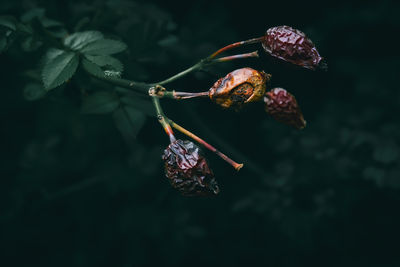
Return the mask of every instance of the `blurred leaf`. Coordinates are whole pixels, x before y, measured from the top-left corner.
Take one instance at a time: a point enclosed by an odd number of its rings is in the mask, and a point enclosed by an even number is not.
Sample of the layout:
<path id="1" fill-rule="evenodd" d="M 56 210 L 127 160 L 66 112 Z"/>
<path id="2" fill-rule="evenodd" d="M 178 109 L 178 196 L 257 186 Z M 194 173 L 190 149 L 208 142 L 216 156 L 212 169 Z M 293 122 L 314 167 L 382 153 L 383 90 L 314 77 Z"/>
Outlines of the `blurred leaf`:
<path id="1" fill-rule="evenodd" d="M 389 144 L 381 144 L 377 146 L 373 154 L 373 158 L 377 161 L 385 164 L 389 164 L 397 161 L 399 154 L 398 148 L 397 147 L 395 143 L 391 143 Z"/>
<path id="2" fill-rule="evenodd" d="M 78 55 L 72 52 L 63 51 L 63 50 L 52 49 L 46 54 L 45 59 L 45 65 L 42 71 L 42 77 L 45 88 L 48 90 L 52 89 L 60 85 L 65 82 L 72 77 L 75 72 L 77 68 L 79 63 L 79 59 Z"/>
<path id="3" fill-rule="evenodd" d="M 81 29 L 86 25 L 90 23 L 90 18 L 88 17 L 84 17 L 80 19 L 76 24 L 74 28 L 74 31 L 77 32 Z"/>
<path id="4" fill-rule="evenodd" d="M 114 70 L 120 72 L 124 71 L 123 70 L 123 64 L 117 59 L 113 57 L 105 55 L 94 56 L 92 55 L 85 55 L 85 58 L 101 67 L 105 67 L 109 66 L 110 67 Z"/>
<path id="5" fill-rule="evenodd" d="M 33 80 L 37 82 L 41 82 L 42 81 L 41 76 L 40 70 L 36 69 L 32 69 L 28 70 L 27 69 L 24 73 L 23 71 L 23 76 L 25 76 L 25 77 Z"/>
<path id="6" fill-rule="evenodd" d="M 32 101 L 40 99 L 44 96 L 46 95 L 47 91 L 45 90 L 41 84 L 35 83 L 30 83 L 26 85 L 23 91 L 24 98 L 29 101 Z"/>
<path id="7" fill-rule="evenodd" d="M 26 25 L 22 23 L 18 23 L 17 27 L 18 31 L 19 31 L 26 34 L 33 34 L 33 30 L 31 26 L 30 25 Z"/>
<path id="8" fill-rule="evenodd" d="M 157 44 L 161 46 L 162 47 L 169 47 L 173 46 L 178 42 L 178 38 L 174 35 L 170 35 L 166 37 L 165 38 L 158 41 Z"/>
<path id="9" fill-rule="evenodd" d="M 40 19 L 44 17 L 45 13 L 45 9 L 43 8 L 33 8 L 23 14 L 20 19 L 21 19 L 22 22 L 26 23 L 30 21 L 35 18 L 39 18 Z"/>
<path id="10" fill-rule="evenodd" d="M 120 98 L 121 102 L 121 103 L 134 108 L 141 111 L 145 114 L 149 116 L 156 116 L 156 114 L 155 110 L 151 101 L 147 100 L 144 99 L 139 96 L 134 96 L 136 97 L 130 96 L 125 96 Z"/>
<path id="11" fill-rule="evenodd" d="M 48 31 L 53 37 L 61 39 L 68 35 L 68 33 L 66 29 L 62 27 L 53 27 L 55 28 L 48 29 Z"/>
<path id="12" fill-rule="evenodd" d="M 372 180 L 379 186 L 383 185 L 384 181 L 385 171 L 381 169 L 373 167 L 368 167 L 363 171 L 363 175 L 365 179 Z"/>
<path id="13" fill-rule="evenodd" d="M 0 52 L 7 50 L 14 41 L 16 37 L 16 31 L 15 33 L 16 26 L 17 25 L 13 23 L 13 19 L 12 17 L 4 16 L 5 17 L 0 17 Z"/>
<path id="14" fill-rule="evenodd" d="M 17 27 L 16 26 L 16 19 L 14 17 L 10 16 L 0 16 L 0 25 L 10 29 L 14 31 L 16 31 Z"/>
<path id="15" fill-rule="evenodd" d="M 33 51 L 39 48 L 43 43 L 41 41 L 37 40 L 32 36 L 28 36 L 21 44 L 21 47 L 24 51 L 29 52 Z"/>
<path id="16" fill-rule="evenodd" d="M 109 55 L 117 53 L 124 51 L 127 47 L 126 44 L 120 41 L 108 39 L 100 39 L 86 45 L 86 46 L 81 49 L 81 52 L 90 55 Z"/>
<path id="17" fill-rule="evenodd" d="M 0 53 L 4 51 L 6 49 L 7 45 L 7 40 L 5 36 L 1 37 L 0 38 Z"/>
<path id="18" fill-rule="evenodd" d="M 126 106 L 122 106 L 116 110 L 113 115 L 114 120 L 118 129 L 127 141 L 134 139 L 144 124 L 146 117 L 142 112 L 138 110 L 131 107 Z"/>
<path id="19" fill-rule="evenodd" d="M 86 45 L 90 43 L 104 38 L 102 33 L 98 31 L 86 31 L 84 32 L 77 32 L 72 34 L 64 39 L 64 45 L 72 49 L 73 50 L 80 50 Z"/>
<path id="20" fill-rule="evenodd" d="M 59 27 L 63 26 L 63 23 L 62 23 L 58 21 L 54 20 L 44 17 L 41 20 L 41 22 L 43 26 L 43 27 L 48 28 L 55 27 Z"/>
<path id="21" fill-rule="evenodd" d="M 82 113 L 91 114 L 100 114 L 109 113 L 115 110 L 119 105 L 119 101 L 118 97 L 114 94 L 110 92 L 107 92 L 103 91 L 101 92 L 97 92 L 89 96 L 84 98 L 82 105 L 81 110 Z"/>

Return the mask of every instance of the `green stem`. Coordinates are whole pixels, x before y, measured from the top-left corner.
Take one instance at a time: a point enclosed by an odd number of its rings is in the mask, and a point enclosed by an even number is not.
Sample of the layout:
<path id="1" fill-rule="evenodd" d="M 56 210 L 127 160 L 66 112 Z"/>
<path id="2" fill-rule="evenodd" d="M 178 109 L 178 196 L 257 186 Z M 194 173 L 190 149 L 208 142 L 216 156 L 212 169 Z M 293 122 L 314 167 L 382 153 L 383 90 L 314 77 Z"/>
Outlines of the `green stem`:
<path id="1" fill-rule="evenodd" d="M 192 66 L 185 70 L 164 80 L 157 83 L 151 84 L 153 85 L 157 85 L 155 84 L 162 85 L 169 83 L 178 79 L 196 70 L 200 69 L 206 65 L 209 64 L 209 61 L 206 62 L 206 60 L 201 60 L 201 61 Z"/>
<path id="2" fill-rule="evenodd" d="M 153 104 L 156 110 L 158 120 L 169 137 L 171 143 L 175 141 L 176 141 L 176 139 L 173 133 L 173 131 L 169 123 L 166 119 L 159 101 L 159 98 L 154 96 L 152 96 L 152 98 Z M 153 90 L 155 88 L 153 88 L 149 90 Z"/>
<path id="3" fill-rule="evenodd" d="M 260 38 L 253 39 L 236 43 L 223 48 L 206 58 L 202 60 L 185 70 L 179 73 L 159 82 L 151 84 L 152 86 L 157 85 L 164 85 L 168 83 L 172 82 L 194 71 L 199 70 L 208 65 L 211 65 L 217 63 L 231 61 L 231 60 L 247 58 L 252 57 L 258 57 L 258 52 L 256 51 L 249 53 L 235 55 L 221 58 L 214 59 L 215 55 L 217 55 L 222 52 L 232 48 L 247 44 L 258 42 L 260 41 Z"/>
<path id="4" fill-rule="evenodd" d="M 97 79 L 101 80 L 114 85 L 132 90 L 140 94 L 144 95 L 148 95 L 148 91 L 150 87 L 150 85 L 145 83 L 142 83 L 125 79 L 113 77 L 105 76 L 97 76 L 87 72 L 89 74 L 93 77 Z"/>
<path id="5" fill-rule="evenodd" d="M 240 54 L 219 58 L 214 58 L 219 54 L 225 51 L 244 45 L 256 43 L 261 41 L 263 37 L 258 38 L 254 38 L 246 41 L 237 42 L 222 48 L 213 54 L 206 58 L 201 60 L 197 63 L 183 71 L 176 74 L 166 79 L 156 83 L 143 83 L 124 79 L 112 77 L 102 76 L 101 77 L 92 75 L 94 77 L 104 81 L 115 85 L 133 90 L 143 94 L 147 94 L 147 91 L 151 86 L 162 85 L 169 83 L 181 78 L 190 73 L 194 71 L 199 70 L 208 65 L 223 62 L 239 59 L 254 57 L 258 57 L 258 52 L 256 51 L 250 53 Z M 190 98 L 192 97 L 184 97 L 180 98 L 175 98 L 176 99 L 181 99 Z M 170 98 L 174 98 L 173 94 Z M 168 92 L 165 93 L 168 94 Z"/>

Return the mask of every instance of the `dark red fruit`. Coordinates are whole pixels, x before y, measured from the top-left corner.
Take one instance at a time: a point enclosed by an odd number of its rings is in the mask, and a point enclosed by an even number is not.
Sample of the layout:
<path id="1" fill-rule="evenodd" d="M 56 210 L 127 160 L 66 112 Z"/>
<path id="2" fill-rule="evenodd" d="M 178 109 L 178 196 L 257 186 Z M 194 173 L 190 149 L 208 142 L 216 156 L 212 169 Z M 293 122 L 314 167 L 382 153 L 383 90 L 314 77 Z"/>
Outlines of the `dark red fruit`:
<path id="1" fill-rule="evenodd" d="M 192 142 L 185 140 L 177 140 L 173 142 L 166 148 L 162 157 L 165 163 L 165 173 L 172 186 L 185 196 L 204 196 L 215 195 L 219 193 L 219 188 L 212 171 L 209 167 L 207 162 L 201 152 L 199 147 Z"/>
<path id="2" fill-rule="evenodd" d="M 265 94 L 264 98 L 265 106 L 265 110 L 275 119 L 280 122 L 294 127 L 297 129 L 302 129 L 306 126 L 306 122 L 304 119 L 301 111 L 294 96 L 282 88 L 274 88 Z"/>
<path id="3" fill-rule="evenodd" d="M 269 80 L 271 75 L 263 73 L 265 72 L 255 70 L 251 68 L 241 68 L 229 73 L 224 77 L 218 80 L 209 91 L 209 96 L 212 101 L 224 108 L 231 108 L 240 109 L 244 104 L 261 101 L 266 89 L 266 84 Z"/>
<path id="4" fill-rule="evenodd" d="M 318 67 L 326 68 L 326 65 L 321 62 L 323 58 L 319 54 L 313 43 L 303 32 L 288 26 L 276 26 L 278 27 L 273 27 L 267 30 L 262 43 L 264 50 L 271 55 L 280 59 L 302 67 L 314 70 Z"/>

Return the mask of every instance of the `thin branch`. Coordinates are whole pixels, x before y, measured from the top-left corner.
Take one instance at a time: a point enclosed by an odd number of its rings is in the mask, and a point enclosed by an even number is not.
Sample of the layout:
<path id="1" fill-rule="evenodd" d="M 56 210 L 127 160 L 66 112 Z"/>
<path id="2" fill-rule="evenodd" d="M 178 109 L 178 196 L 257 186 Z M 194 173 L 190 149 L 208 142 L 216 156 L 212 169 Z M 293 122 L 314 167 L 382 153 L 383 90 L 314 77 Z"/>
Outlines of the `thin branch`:
<path id="1" fill-rule="evenodd" d="M 167 118 L 166 119 L 172 127 L 191 138 L 202 145 L 206 148 L 211 151 L 217 155 L 232 166 L 238 171 L 243 167 L 243 164 L 240 164 L 234 161 L 230 158 L 202 139 L 196 135 L 177 124 L 171 120 Z"/>
<path id="2" fill-rule="evenodd" d="M 259 51 L 254 51 L 254 52 L 242 54 L 229 56 L 224 57 L 215 59 L 214 62 L 225 62 L 237 59 L 241 59 L 255 57 L 259 57 L 258 52 Z"/>
<path id="3" fill-rule="evenodd" d="M 153 104 L 156 110 L 158 120 L 169 137 L 171 143 L 175 141 L 176 141 L 176 139 L 173 133 L 173 131 L 169 123 L 166 119 L 159 101 L 159 98 L 155 96 L 152 96 L 152 98 Z M 149 95 L 153 95 L 152 91 L 157 89 L 153 87 L 149 90 Z"/>
<path id="4" fill-rule="evenodd" d="M 210 96 L 208 91 L 202 92 L 193 93 L 189 92 L 178 92 L 174 91 L 176 90 L 168 91 L 163 87 L 159 85 L 157 85 L 155 90 L 150 91 L 150 96 L 151 96 L 159 98 L 168 98 L 177 100 L 193 98 L 200 97 L 206 97 Z"/>
<path id="5" fill-rule="evenodd" d="M 229 50 L 242 46 L 250 44 L 253 44 L 261 42 L 264 38 L 264 36 L 256 38 L 254 38 L 247 40 L 234 43 L 226 46 L 220 49 L 208 57 L 208 59 L 212 59 L 214 58 L 218 55 Z"/>
<path id="6" fill-rule="evenodd" d="M 209 61 L 207 60 L 201 60 L 201 61 L 192 66 L 185 70 L 164 80 L 157 83 L 151 84 L 154 85 L 164 85 L 171 82 L 176 80 L 196 70 L 200 69 L 209 63 Z"/>
<path id="7" fill-rule="evenodd" d="M 159 82 L 151 84 L 152 86 L 157 85 L 164 85 L 171 82 L 176 80 L 194 71 L 199 70 L 208 65 L 211 65 L 217 63 L 224 62 L 232 60 L 247 58 L 252 57 L 258 57 L 257 51 L 250 53 L 240 54 L 227 57 L 219 58 L 215 59 L 215 56 L 227 50 L 244 45 L 259 42 L 261 41 L 263 37 L 259 37 L 261 38 L 256 38 L 232 44 L 223 48 L 206 58 L 201 60 L 197 63 L 185 70 L 179 73 Z"/>
<path id="8" fill-rule="evenodd" d="M 142 83 L 130 80 L 115 77 L 107 76 L 101 76 L 93 75 L 92 73 L 88 72 L 87 73 L 89 74 L 93 77 L 100 80 L 104 81 L 113 85 L 129 89 L 143 95 L 148 95 L 148 91 L 150 87 L 150 85 L 146 83 Z"/>
<path id="9" fill-rule="evenodd" d="M 220 137 L 206 125 L 203 121 L 199 116 L 195 116 L 194 111 L 184 106 L 185 112 L 189 113 L 189 115 L 202 130 L 204 134 L 205 134 L 216 143 L 220 146 L 226 151 L 227 151 L 236 158 L 242 161 L 246 164 L 246 169 L 248 169 L 256 174 L 261 177 L 267 177 L 267 172 L 261 167 L 239 151 L 226 142 L 223 138 Z"/>

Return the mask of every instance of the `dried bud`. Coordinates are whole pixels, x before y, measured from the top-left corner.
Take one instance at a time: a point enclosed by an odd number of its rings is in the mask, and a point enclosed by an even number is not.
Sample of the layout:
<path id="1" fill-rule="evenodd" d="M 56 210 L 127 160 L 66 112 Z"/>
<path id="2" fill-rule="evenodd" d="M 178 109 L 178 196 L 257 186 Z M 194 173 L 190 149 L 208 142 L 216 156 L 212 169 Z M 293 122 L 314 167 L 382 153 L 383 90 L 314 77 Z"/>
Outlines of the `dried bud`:
<path id="1" fill-rule="evenodd" d="M 269 81 L 271 75 L 249 68 L 241 68 L 233 71 L 217 81 L 209 91 L 209 96 L 211 100 L 225 108 L 232 108 L 239 109 L 245 104 L 262 100 L 264 94 L 266 89 L 266 82 Z"/>
<path id="2" fill-rule="evenodd" d="M 207 161 L 201 153 L 200 148 L 192 142 L 186 140 L 184 141 L 179 139 L 173 142 L 166 148 L 162 157 L 165 163 L 165 173 L 171 184 L 174 188 L 181 192 L 182 195 L 187 196 L 202 196 L 215 195 L 219 193 L 219 188 L 212 171 L 209 167 Z"/>
<path id="3" fill-rule="evenodd" d="M 306 126 L 306 122 L 304 119 L 301 111 L 294 96 L 288 92 L 284 89 L 280 88 L 274 88 L 265 94 L 264 99 L 266 112 L 271 115 L 275 119 L 280 122 L 294 127 L 298 129 L 302 129 Z"/>
<path id="4" fill-rule="evenodd" d="M 319 54 L 312 41 L 302 32 L 296 29 L 294 29 L 288 26 L 276 26 L 278 27 L 273 27 L 267 30 L 262 43 L 264 50 L 271 55 L 278 58 L 296 65 L 302 66 L 302 67 L 314 70 L 318 67 L 325 67 L 327 66 L 320 61 L 323 59 Z"/>

